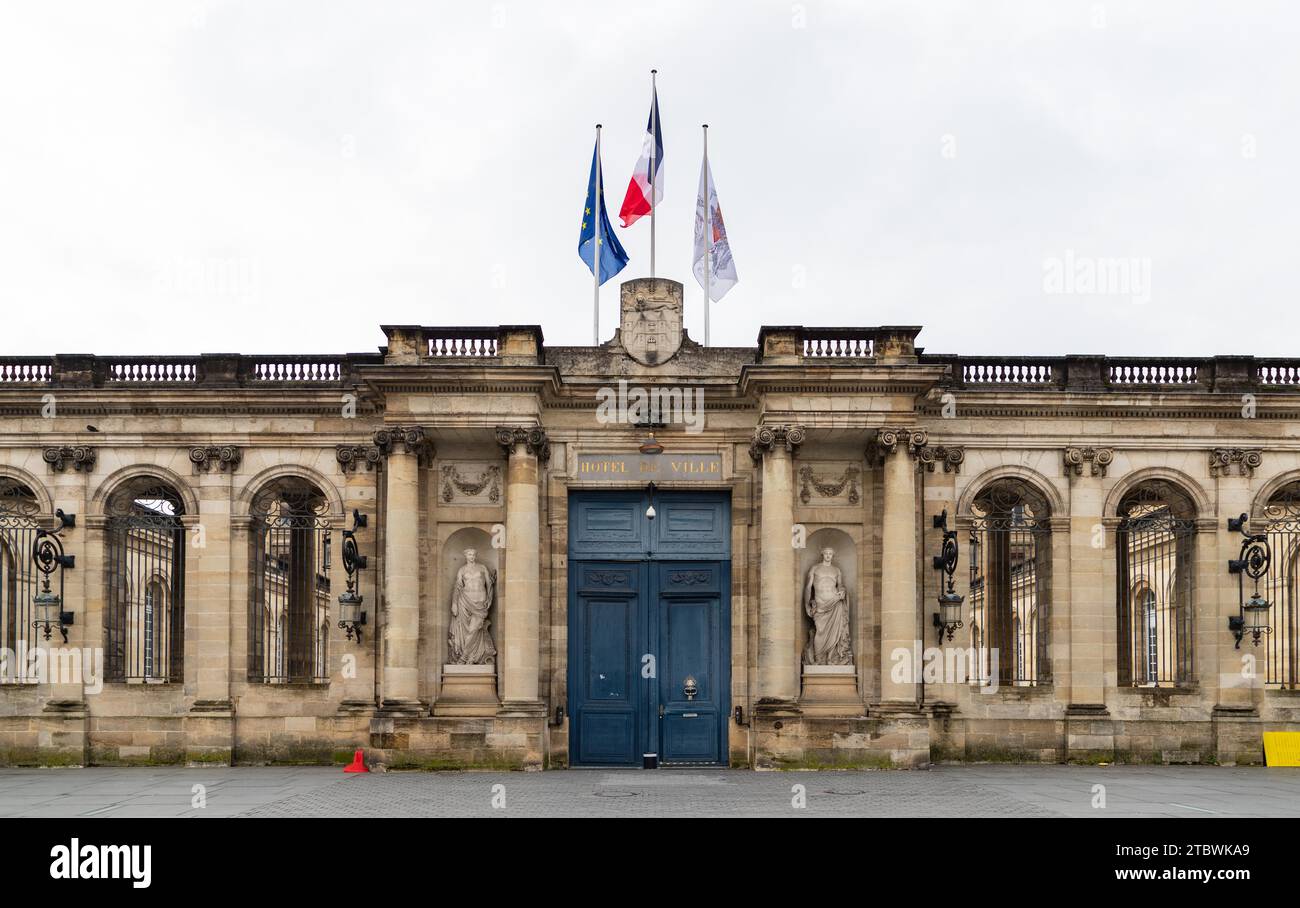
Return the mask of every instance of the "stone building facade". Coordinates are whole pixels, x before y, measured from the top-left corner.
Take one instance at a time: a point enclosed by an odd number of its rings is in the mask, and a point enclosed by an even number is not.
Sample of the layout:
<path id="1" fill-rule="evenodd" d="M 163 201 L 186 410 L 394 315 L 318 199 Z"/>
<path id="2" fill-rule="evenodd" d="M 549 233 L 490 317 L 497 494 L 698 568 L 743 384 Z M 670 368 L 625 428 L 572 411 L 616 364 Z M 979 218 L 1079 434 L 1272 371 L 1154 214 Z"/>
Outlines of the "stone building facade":
<path id="1" fill-rule="evenodd" d="M 764 327 L 754 348 L 703 348 L 682 331 L 682 286 L 648 278 L 623 284 L 619 331 L 596 347 L 547 347 L 539 327 L 389 327 L 379 354 L 0 357 L 0 630 L 6 663 L 0 694 L 0 762 L 18 764 L 341 762 L 357 748 L 390 767 L 564 767 L 572 765 L 912 766 L 954 760 L 1258 763 L 1261 731 L 1300 729 L 1296 585 L 1300 528 L 1300 361 L 1251 358 L 971 357 L 923 352 L 916 327 Z M 1268 543 L 1269 569 L 1258 579 L 1228 570 L 1249 534 Z M 1241 607 L 1256 592 L 1269 603 L 1261 621 Z M 937 617 L 944 592 L 961 598 L 948 623 Z M 65 557 L 32 560 L 42 542 L 59 544 Z M 1240 643 L 1228 622 L 1249 614 Z"/>

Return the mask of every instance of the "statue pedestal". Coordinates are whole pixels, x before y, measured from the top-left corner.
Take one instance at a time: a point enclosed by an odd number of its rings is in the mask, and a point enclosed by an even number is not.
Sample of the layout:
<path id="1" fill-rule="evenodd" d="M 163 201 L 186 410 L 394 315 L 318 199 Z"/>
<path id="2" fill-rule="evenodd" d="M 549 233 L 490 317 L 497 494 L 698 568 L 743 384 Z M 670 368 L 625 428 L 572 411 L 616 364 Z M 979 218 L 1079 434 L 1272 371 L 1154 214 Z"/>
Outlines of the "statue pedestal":
<path id="1" fill-rule="evenodd" d="M 865 707 L 857 691 L 856 668 L 852 665 L 805 665 L 803 669 L 802 692 L 799 704 L 804 715 L 821 716 L 854 716 L 863 714 Z"/>
<path id="2" fill-rule="evenodd" d="M 443 666 L 441 690 L 433 708 L 433 716 L 495 716 L 499 707 L 496 686 L 496 665 L 464 665 L 448 664 Z"/>

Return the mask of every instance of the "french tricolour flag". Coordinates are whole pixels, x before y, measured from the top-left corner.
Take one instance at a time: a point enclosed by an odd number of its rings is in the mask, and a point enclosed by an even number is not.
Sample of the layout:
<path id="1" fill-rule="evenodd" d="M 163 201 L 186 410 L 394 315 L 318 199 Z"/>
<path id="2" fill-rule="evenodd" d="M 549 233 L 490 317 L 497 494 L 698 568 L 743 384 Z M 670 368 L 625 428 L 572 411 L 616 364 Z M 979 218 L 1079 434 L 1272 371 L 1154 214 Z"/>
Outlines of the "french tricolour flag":
<path id="1" fill-rule="evenodd" d="M 620 211 L 623 228 L 631 225 L 642 216 L 651 213 L 653 207 L 663 199 L 663 146 L 657 102 L 657 90 L 652 90 L 652 105 L 642 150 Z M 652 156 L 654 171 L 653 180 L 651 168 Z"/>

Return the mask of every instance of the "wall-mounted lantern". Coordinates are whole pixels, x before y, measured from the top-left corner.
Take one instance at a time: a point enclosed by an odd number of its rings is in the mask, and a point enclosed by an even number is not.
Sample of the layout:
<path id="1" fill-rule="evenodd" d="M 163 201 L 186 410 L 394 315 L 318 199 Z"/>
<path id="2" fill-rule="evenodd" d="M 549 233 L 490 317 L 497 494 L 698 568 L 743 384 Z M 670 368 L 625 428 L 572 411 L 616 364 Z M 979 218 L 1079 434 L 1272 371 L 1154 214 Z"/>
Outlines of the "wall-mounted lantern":
<path id="1" fill-rule="evenodd" d="M 354 509 L 352 529 L 343 531 L 342 553 L 343 563 L 346 574 L 346 589 L 338 598 L 340 609 L 339 628 L 344 629 L 348 640 L 355 638 L 359 644 L 362 640 L 362 628 L 366 623 L 366 613 L 362 608 L 364 599 L 359 589 L 359 572 L 367 567 L 368 559 L 359 553 L 355 535 L 357 530 L 367 525 L 367 516 Z"/>
<path id="2" fill-rule="evenodd" d="M 1228 626 L 1236 641 L 1235 647 L 1239 648 L 1245 633 L 1251 633 L 1253 645 L 1258 646 L 1262 635 L 1273 632 L 1269 621 L 1270 602 L 1259 593 L 1259 582 L 1268 572 L 1271 562 L 1271 553 L 1266 534 L 1250 534 L 1247 530 L 1248 515 L 1243 513 L 1238 518 L 1228 518 L 1228 531 L 1240 532 L 1243 537 L 1241 552 L 1237 559 L 1230 559 L 1228 563 L 1229 573 L 1239 575 L 1239 615 L 1228 617 Z M 1244 576 L 1249 576 L 1253 582 L 1253 594 L 1247 599 L 1244 595 Z"/>
<path id="3" fill-rule="evenodd" d="M 42 575 L 40 589 L 33 600 L 36 616 L 32 626 L 42 629 L 44 640 L 51 640 L 53 629 L 58 628 L 64 643 L 68 642 L 67 627 L 74 623 L 73 612 L 63 610 L 64 571 L 75 567 L 75 555 L 65 554 L 60 534 L 65 529 L 75 527 L 75 514 L 67 514 L 60 509 L 55 512 L 59 524 L 51 531 L 38 529 L 34 535 L 31 556 L 36 570 Z M 54 592 L 52 585 L 52 576 L 58 573 L 58 593 Z"/>
<path id="4" fill-rule="evenodd" d="M 962 612 L 964 597 L 955 592 L 954 577 L 958 562 L 959 549 L 956 530 L 949 530 L 947 522 L 947 510 L 933 517 L 933 528 L 943 530 L 941 554 L 933 557 L 932 563 L 935 570 L 941 572 L 940 591 L 938 598 L 939 611 L 933 613 L 933 625 L 937 631 L 939 644 L 946 638 L 951 643 L 956 630 L 962 627 Z M 946 578 L 946 590 L 944 584 Z"/>

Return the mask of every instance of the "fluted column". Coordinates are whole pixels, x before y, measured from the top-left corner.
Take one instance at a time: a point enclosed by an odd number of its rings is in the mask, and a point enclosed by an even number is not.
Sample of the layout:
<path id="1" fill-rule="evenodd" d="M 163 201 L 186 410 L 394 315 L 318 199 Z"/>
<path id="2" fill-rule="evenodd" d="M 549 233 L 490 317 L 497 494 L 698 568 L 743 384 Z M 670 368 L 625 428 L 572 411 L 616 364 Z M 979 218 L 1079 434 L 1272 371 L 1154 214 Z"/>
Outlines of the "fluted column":
<path id="1" fill-rule="evenodd" d="M 805 437 L 805 430 L 799 425 L 761 427 L 755 431 L 749 452 L 755 463 L 762 466 L 760 566 L 759 663 L 759 704 L 768 708 L 794 707 L 799 695 L 799 659 L 797 639 L 799 605 L 795 581 L 795 561 L 792 534 L 794 523 L 793 490 L 793 455 Z"/>
<path id="2" fill-rule="evenodd" d="M 869 454 L 883 466 L 882 546 L 880 619 L 881 627 L 881 704 L 886 707 L 907 708 L 917 705 L 916 674 L 908 671 L 896 677 L 894 653 L 915 653 L 918 641 L 916 471 L 910 452 L 924 448 L 928 436 L 924 430 L 912 428 L 881 428 Z M 913 666 L 919 674 L 920 666 Z"/>
<path id="3" fill-rule="evenodd" d="M 502 659 L 502 711 L 510 713 L 534 713 L 545 711 L 539 697 L 541 588 L 540 573 L 539 464 L 549 459 L 549 442 L 542 428 L 499 427 L 495 435 L 508 457 L 506 484 L 506 543 L 504 576 L 501 601 L 503 646 Z"/>
<path id="4" fill-rule="evenodd" d="M 374 444 L 386 458 L 385 539 L 384 555 L 383 620 L 384 656 L 382 686 L 382 704 L 385 709 L 416 709 L 420 708 L 417 659 L 420 617 L 419 472 L 422 459 L 431 455 L 432 449 L 422 426 L 385 428 L 375 433 Z"/>

